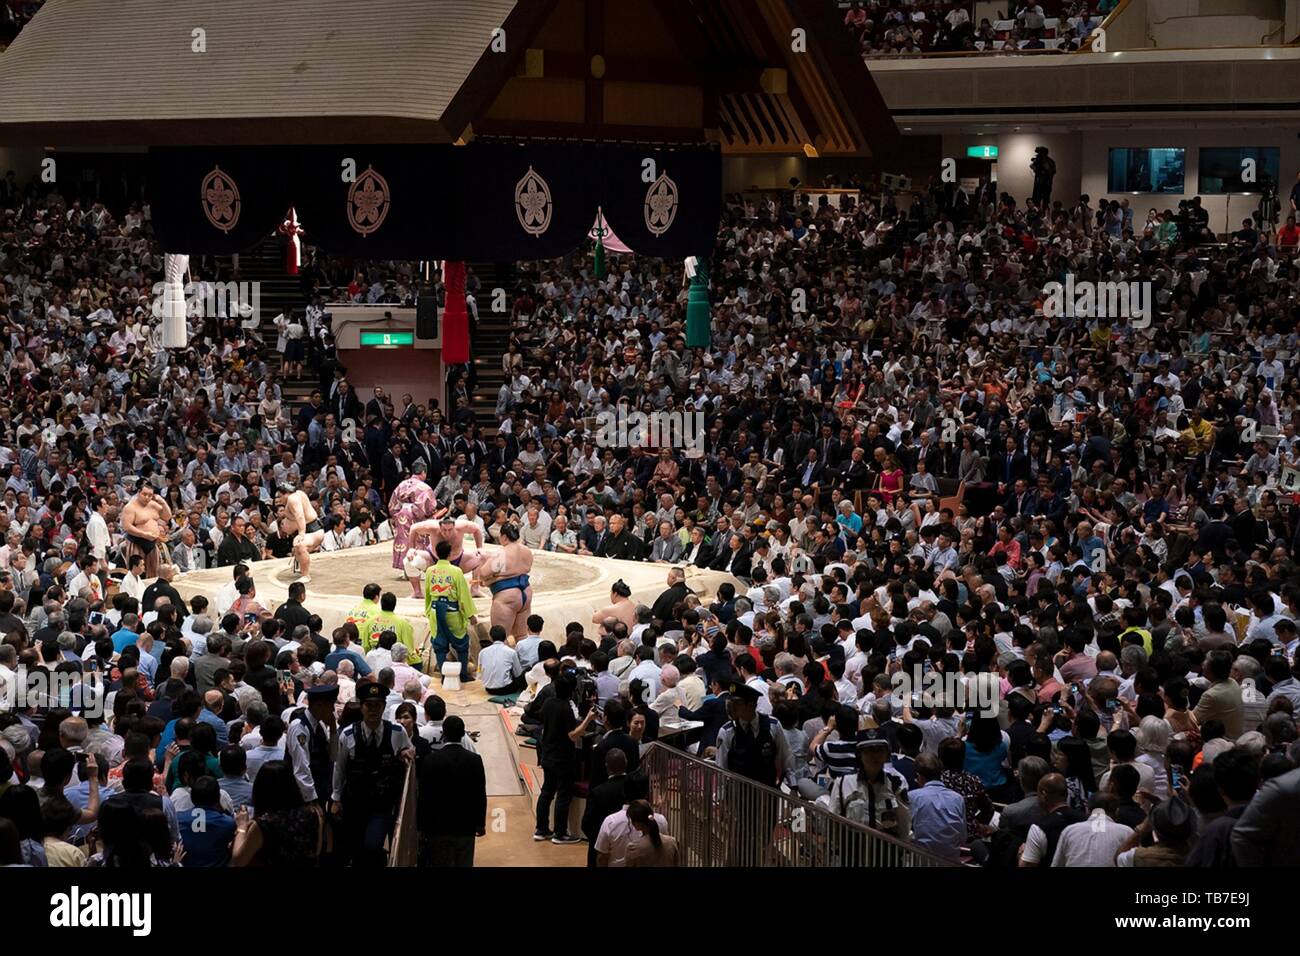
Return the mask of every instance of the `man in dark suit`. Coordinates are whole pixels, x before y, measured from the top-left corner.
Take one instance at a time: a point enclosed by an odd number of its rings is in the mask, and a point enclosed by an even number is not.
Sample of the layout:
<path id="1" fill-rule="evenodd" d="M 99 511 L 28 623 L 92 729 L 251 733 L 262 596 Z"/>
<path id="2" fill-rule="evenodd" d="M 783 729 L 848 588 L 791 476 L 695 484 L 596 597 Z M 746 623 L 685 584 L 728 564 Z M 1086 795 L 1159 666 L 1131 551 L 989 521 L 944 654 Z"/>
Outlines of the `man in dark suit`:
<path id="1" fill-rule="evenodd" d="M 384 392 L 382 387 L 376 386 L 373 390 L 373 396 L 370 400 L 366 402 L 364 411 L 366 418 L 375 417 L 384 417 Z"/>
<path id="2" fill-rule="evenodd" d="M 594 788 L 607 779 L 607 755 L 612 750 L 620 750 L 624 753 L 627 771 L 636 773 L 640 758 L 640 739 L 629 731 L 630 710 L 620 699 L 616 698 L 605 702 L 603 713 L 606 731 L 593 748 L 589 766 L 589 785 Z"/>
<path id="3" fill-rule="evenodd" d="M 609 533 L 606 527 L 606 520 L 604 516 L 599 514 L 589 514 L 588 520 L 581 530 L 579 537 L 580 553 L 595 555 L 599 553 Z"/>
<path id="4" fill-rule="evenodd" d="M 489 451 L 486 459 L 492 479 L 499 482 L 510 469 L 515 457 L 515 452 L 509 445 L 507 435 L 499 432 L 495 437 L 493 446 Z"/>
<path id="5" fill-rule="evenodd" d="M 720 469 L 720 464 L 716 458 L 706 456 L 692 460 L 687 470 L 687 475 L 692 486 L 698 489 L 704 487 L 710 475 L 716 477 Z"/>
<path id="6" fill-rule="evenodd" d="M 715 551 L 707 539 L 704 528 L 698 525 L 691 532 L 691 540 L 683 556 L 683 560 L 703 569 L 709 567 L 715 555 Z"/>
<path id="7" fill-rule="evenodd" d="M 791 423 L 791 433 L 787 438 L 784 445 L 784 460 L 789 468 L 796 471 L 807 457 L 808 448 L 813 447 L 813 437 L 803 430 L 802 420 L 796 418 Z"/>
<path id="8" fill-rule="evenodd" d="M 232 520 L 228 531 L 223 537 L 218 552 L 218 566 L 231 567 L 242 562 L 253 562 L 262 559 L 261 552 L 247 533 L 247 523 L 241 514 Z"/>
<path id="9" fill-rule="evenodd" d="M 744 539 L 740 534 L 733 533 L 729 535 L 720 547 L 722 548 L 711 565 L 711 569 L 730 573 L 734 576 L 743 580 L 749 580 L 751 569 L 751 557 L 745 546 Z"/>
<path id="10" fill-rule="evenodd" d="M 1042 516 L 1057 523 L 1058 527 L 1065 517 L 1066 507 L 1064 500 L 1059 496 L 1051 485 L 1044 486 L 1044 482 L 1040 481 L 1037 497 L 1037 501 L 1034 511 L 1034 516 Z"/>
<path id="11" fill-rule="evenodd" d="M 171 565 L 161 565 L 159 572 L 159 577 L 144 590 L 141 601 L 141 611 L 145 613 L 154 610 L 159 597 L 166 597 L 179 614 L 183 614 L 186 605 L 178 591 L 172 586 L 171 582 L 175 575 L 176 569 Z"/>
<path id="12" fill-rule="evenodd" d="M 481 756 L 465 749 L 462 743 L 465 732 L 463 719 L 454 715 L 444 719 L 442 744 L 435 747 L 418 762 L 417 818 L 420 835 L 420 865 L 436 867 L 473 867 L 476 837 L 485 836 L 487 803 L 485 772 Z"/>
<path id="13" fill-rule="evenodd" d="M 388 501 L 400 482 L 406 477 L 409 465 L 405 443 L 400 440 L 394 440 L 388 452 L 383 455 L 381 466 L 381 480 L 383 492 L 383 500 Z"/>
<path id="14" fill-rule="evenodd" d="M 274 616 L 285 623 L 287 632 L 291 634 L 294 628 L 300 625 L 308 625 L 311 617 L 310 613 L 303 605 L 306 595 L 305 585 L 300 580 L 290 584 L 288 588 L 288 600 L 279 606 L 274 612 Z"/>
<path id="15" fill-rule="evenodd" d="M 435 484 L 441 477 L 445 469 L 442 458 L 433 442 L 433 437 L 428 428 L 424 427 L 419 430 L 417 439 L 413 442 L 410 451 L 413 460 L 418 459 L 424 461 L 426 469 L 427 480 Z"/>
<path id="16" fill-rule="evenodd" d="M 717 475 L 718 483 L 726 493 L 739 490 L 743 484 L 743 475 L 738 465 L 736 457 L 732 454 L 728 453 Z"/>
<path id="17" fill-rule="evenodd" d="M 854 448 L 849 459 L 840 470 L 839 479 L 846 490 L 860 490 L 868 487 L 868 482 L 874 477 L 865 460 L 863 448 Z"/>
<path id="18" fill-rule="evenodd" d="M 989 477 L 996 481 L 1001 492 L 1005 494 L 1014 486 L 1016 481 L 1020 479 L 1028 480 L 1030 476 L 1030 468 L 1028 456 L 1017 450 L 1017 443 L 1015 437 L 1006 437 L 1004 446 L 1004 450 L 992 456 L 991 466 L 988 472 Z"/>
<path id="19" fill-rule="evenodd" d="M 817 456 L 817 452 L 815 447 L 810 446 L 802 458 L 797 461 L 790 471 L 790 479 L 791 483 L 805 489 L 813 488 L 821 483 L 825 472 L 825 465 Z"/>
<path id="20" fill-rule="evenodd" d="M 669 570 L 667 580 L 668 586 L 666 590 L 661 593 L 652 606 L 651 611 L 653 618 L 662 622 L 673 620 L 672 611 L 676 604 L 684 600 L 691 590 L 686 584 L 684 571 L 680 568 L 674 567 Z"/>
<path id="21" fill-rule="evenodd" d="M 1004 502 L 1004 508 L 1008 516 L 1031 516 L 1035 514 L 1038 503 L 1036 491 L 1029 487 L 1028 482 L 1023 479 L 1018 479 L 1014 484 L 1010 494 Z"/>
<path id="22" fill-rule="evenodd" d="M 322 401 L 320 390 L 314 390 L 309 397 L 308 403 L 299 410 L 295 423 L 295 431 L 306 431 L 313 420 L 318 414 L 323 414 L 327 411 Z"/>
<path id="23" fill-rule="evenodd" d="M 827 467 L 833 470 L 838 468 L 842 460 L 841 455 L 842 445 L 840 440 L 833 435 L 833 430 L 831 424 L 822 424 L 821 433 L 815 445 L 818 451 L 818 457 Z"/>
<path id="24" fill-rule="evenodd" d="M 624 466 L 633 468 L 637 484 L 643 487 L 649 485 L 657 464 L 657 457 L 646 454 L 640 446 L 633 446 L 631 453 Z"/>
<path id="25" fill-rule="evenodd" d="M 339 382 L 337 392 L 333 395 L 329 404 L 329 411 L 333 413 L 337 422 L 341 423 L 350 419 L 355 421 L 360 418 L 362 411 L 362 405 L 351 388 L 350 384 L 344 379 Z"/>
<path id="26" fill-rule="evenodd" d="M 678 712 L 681 719 L 704 722 L 699 743 L 699 754 L 704 757 L 708 749 L 715 747 L 719 730 L 730 718 L 728 712 L 729 693 L 727 689 L 733 681 L 739 681 L 738 674 L 724 675 L 720 673 L 711 674 L 709 685 L 710 695 L 703 700 L 699 709 L 693 710 L 681 705 Z"/>
<path id="27" fill-rule="evenodd" d="M 607 776 L 601 783 L 589 789 L 581 825 L 581 829 L 588 842 L 587 866 L 593 867 L 597 866 L 595 846 L 596 838 L 605 819 L 624 808 L 625 802 L 624 788 L 627 768 L 627 755 L 621 748 L 608 748 L 604 754 L 604 769 Z"/>

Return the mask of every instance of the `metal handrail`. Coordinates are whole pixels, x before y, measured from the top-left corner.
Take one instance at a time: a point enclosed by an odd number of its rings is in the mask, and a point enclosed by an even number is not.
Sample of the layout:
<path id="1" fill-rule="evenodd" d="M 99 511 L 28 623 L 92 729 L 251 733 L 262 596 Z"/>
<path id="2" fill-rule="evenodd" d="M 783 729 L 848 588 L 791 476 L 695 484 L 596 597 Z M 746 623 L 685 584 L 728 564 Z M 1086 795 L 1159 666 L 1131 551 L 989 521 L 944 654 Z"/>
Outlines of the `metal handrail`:
<path id="1" fill-rule="evenodd" d="M 419 842 L 417 824 L 418 819 L 416 770 L 414 761 L 407 766 L 398 814 L 391 839 L 388 863 L 388 867 L 415 867 L 417 863 Z"/>
<path id="2" fill-rule="evenodd" d="M 663 743 L 654 742 L 641 757 L 640 769 L 649 777 L 652 807 L 667 819 L 667 832 L 677 840 L 681 865 L 697 867 L 737 866 L 760 867 L 823 867 L 840 866 L 946 867 L 959 865 L 905 841 L 848 820 L 799 797 L 753 781 Z"/>

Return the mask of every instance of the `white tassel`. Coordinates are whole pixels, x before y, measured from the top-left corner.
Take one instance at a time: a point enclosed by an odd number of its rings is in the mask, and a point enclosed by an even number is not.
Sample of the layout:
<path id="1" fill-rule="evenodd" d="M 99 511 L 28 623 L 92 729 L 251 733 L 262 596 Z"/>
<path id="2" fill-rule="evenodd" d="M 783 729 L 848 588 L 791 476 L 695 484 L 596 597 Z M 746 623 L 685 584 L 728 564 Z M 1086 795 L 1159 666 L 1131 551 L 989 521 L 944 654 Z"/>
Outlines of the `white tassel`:
<path id="1" fill-rule="evenodd" d="M 165 254 L 163 302 L 161 321 L 161 343 L 164 348 L 184 348 L 188 345 L 187 308 L 184 289 L 184 279 L 189 267 L 189 255 Z"/>

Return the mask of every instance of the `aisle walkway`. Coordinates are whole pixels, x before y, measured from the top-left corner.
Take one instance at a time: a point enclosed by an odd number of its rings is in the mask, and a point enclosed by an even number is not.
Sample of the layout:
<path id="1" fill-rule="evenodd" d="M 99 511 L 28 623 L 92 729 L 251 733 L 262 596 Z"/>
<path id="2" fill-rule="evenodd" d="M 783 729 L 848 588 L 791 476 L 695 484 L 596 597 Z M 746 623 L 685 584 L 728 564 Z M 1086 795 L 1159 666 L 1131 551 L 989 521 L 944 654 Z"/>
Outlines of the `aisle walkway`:
<path id="1" fill-rule="evenodd" d="M 586 865 L 586 843 L 563 847 L 533 840 L 534 814 L 531 799 L 520 777 L 515 755 L 516 745 L 501 718 L 498 706 L 487 701 L 487 695 L 479 682 L 472 682 L 453 692 L 442 691 L 435 679 L 435 692 L 447 702 L 449 714 L 456 714 L 465 721 L 467 731 L 477 735 L 475 743 L 484 760 L 488 798 L 487 834 L 477 842 L 475 865 L 482 867 L 522 866 L 526 867 L 565 866 L 579 867 Z"/>

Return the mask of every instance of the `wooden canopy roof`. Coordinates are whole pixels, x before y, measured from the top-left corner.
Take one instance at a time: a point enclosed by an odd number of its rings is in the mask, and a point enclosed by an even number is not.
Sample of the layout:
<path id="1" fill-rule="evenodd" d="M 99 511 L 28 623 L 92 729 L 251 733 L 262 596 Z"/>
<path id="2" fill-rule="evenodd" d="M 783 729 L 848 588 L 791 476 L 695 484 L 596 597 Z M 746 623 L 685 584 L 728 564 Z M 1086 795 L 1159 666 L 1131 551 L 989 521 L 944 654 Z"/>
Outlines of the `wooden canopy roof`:
<path id="1" fill-rule="evenodd" d="M 832 5 L 820 0 L 366 0 L 50 0 L 0 58 L 0 145 L 81 146 L 466 141 L 476 136 L 670 143 L 718 142 L 726 154 L 866 155 L 898 135 L 884 104 Z"/>

